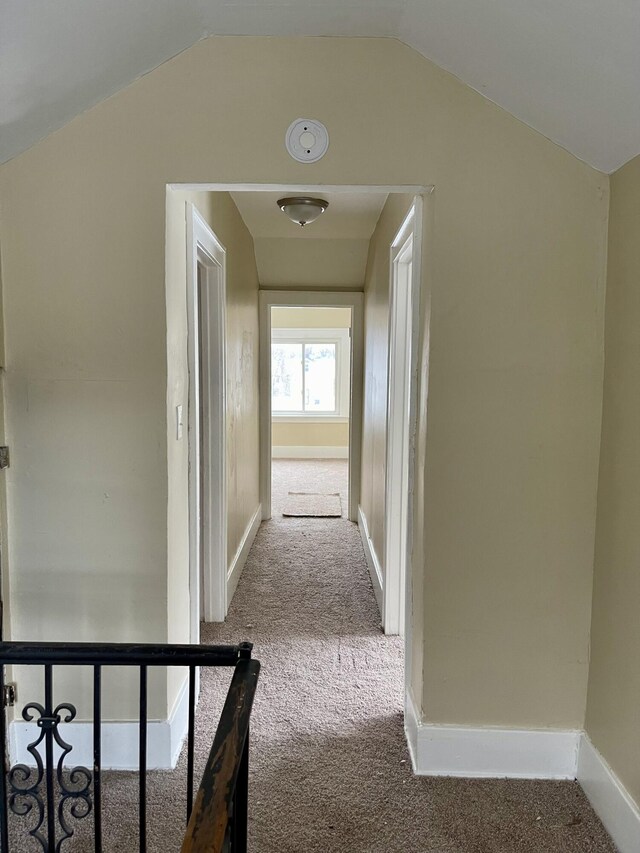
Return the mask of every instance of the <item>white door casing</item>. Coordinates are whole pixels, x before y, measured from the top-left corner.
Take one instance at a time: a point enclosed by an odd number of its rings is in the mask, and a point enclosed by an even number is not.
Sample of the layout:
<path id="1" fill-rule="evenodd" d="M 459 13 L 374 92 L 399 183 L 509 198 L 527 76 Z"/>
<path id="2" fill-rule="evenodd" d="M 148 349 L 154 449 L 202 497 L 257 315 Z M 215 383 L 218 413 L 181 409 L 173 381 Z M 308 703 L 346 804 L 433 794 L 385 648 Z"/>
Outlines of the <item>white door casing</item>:
<path id="1" fill-rule="evenodd" d="M 226 460 L 226 342 L 225 328 L 226 250 L 192 203 L 186 203 L 187 245 L 187 305 L 189 384 L 188 426 L 189 460 L 189 546 L 190 636 L 193 643 L 198 643 L 200 618 L 213 622 L 224 621 L 227 608 L 227 483 Z"/>
<path id="2" fill-rule="evenodd" d="M 411 550 L 412 524 L 412 501 L 415 448 L 417 369 L 416 342 L 419 335 L 421 274 L 422 197 L 417 197 L 390 247 L 390 304 L 389 308 L 387 412 L 385 484 L 385 535 L 382 616 L 385 633 L 405 635 L 405 625 L 407 576 Z"/>

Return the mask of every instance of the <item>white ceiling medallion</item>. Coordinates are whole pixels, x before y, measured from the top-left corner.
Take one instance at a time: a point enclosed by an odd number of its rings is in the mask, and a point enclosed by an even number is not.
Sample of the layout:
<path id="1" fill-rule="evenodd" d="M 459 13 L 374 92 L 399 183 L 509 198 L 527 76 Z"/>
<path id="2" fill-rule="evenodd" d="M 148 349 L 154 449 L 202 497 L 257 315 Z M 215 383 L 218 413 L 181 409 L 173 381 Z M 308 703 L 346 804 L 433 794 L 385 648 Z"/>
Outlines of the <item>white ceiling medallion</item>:
<path id="1" fill-rule="evenodd" d="M 300 118 L 294 121 L 288 128 L 285 139 L 286 148 L 289 153 L 297 162 L 310 163 L 316 162 L 322 158 L 328 149 L 329 143 L 328 131 L 322 123 L 316 120 Z"/>

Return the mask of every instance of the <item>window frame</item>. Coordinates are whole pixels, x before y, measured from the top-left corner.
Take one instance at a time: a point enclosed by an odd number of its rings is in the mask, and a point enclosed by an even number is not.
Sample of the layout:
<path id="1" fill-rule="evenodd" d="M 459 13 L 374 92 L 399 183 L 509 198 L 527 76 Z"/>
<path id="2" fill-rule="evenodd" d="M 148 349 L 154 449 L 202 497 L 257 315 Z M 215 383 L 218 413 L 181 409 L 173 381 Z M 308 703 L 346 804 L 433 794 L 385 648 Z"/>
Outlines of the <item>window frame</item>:
<path id="1" fill-rule="evenodd" d="M 351 329 L 347 327 L 341 328 L 291 328 L 271 327 L 270 352 L 274 341 L 291 344 L 300 344 L 304 348 L 305 344 L 335 343 L 336 347 L 335 395 L 336 407 L 332 412 L 310 411 L 298 411 L 290 412 L 271 409 L 271 416 L 273 421 L 294 423 L 299 422 L 320 421 L 324 423 L 343 423 L 349 420 L 351 354 L 350 349 Z M 304 354 L 303 356 L 303 373 L 304 371 Z"/>

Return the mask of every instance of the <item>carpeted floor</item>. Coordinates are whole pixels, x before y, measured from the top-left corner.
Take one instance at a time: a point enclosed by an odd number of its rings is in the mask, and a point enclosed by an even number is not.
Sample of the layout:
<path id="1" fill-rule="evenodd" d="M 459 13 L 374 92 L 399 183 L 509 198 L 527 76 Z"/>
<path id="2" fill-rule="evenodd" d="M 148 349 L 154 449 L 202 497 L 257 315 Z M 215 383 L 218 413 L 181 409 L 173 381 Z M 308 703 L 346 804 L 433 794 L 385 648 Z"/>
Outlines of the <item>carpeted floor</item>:
<path id="1" fill-rule="evenodd" d="M 277 515 L 278 495 L 294 487 L 345 491 L 345 463 L 286 463 L 274 466 L 274 517 L 259 530 L 225 624 L 203 626 L 203 642 L 253 641 L 263 667 L 252 719 L 250 811 L 250 848 L 253 853 L 611 853 L 615 851 L 577 783 L 500 780 L 427 779 L 413 777 L 403 734 L 402 707 L 402 648 L 399 639 L 382 636 L 357 527 L 345 519 L 285 519 Z M 179 851 L 184 824 L 184 753 L 176 771 L 149 775 L 149 852 Z M 136 848 L 136 775 L 111 772 L 105 790 L 105 853 L 128 853 Z M 197 721 L 198 779 L 209 749 L 230 675 L 224 671 L 204 672 Z M 91 817 L 63 850 L 88 852 Z M 14 849 L 40 849 L 36 843 Z"/>
<path id="2" fill-rule="evenodd" d="M 436 779 L 413 777 L 404 738 L 402 714 L 403 657 L 401 640 L 383 636 L 357 527 L 345 519 L 283 519 L 280 515 L 282 495 L 290 488 L 312 488 L 322 491 L 341 491 L 346 508 L 346 461 L 298 462 L 273 460 L 273 519 L 261 526 L 225 626 L 206 626 L 204 640 L 213 642 L 247 636 L 263 666 L 253 720 L 250 841 L 254 853 L 478 853 L 613 853 L 614 848 L 577 784 L 533 781 Z"/>
<path id="3" fill-rule="evenodd" d="M 312 491 L 322 493 L 339 493 L 341 497 L 342 517 L 346 518 L 348 514 L 348 463 L 346 459 L 300 460 L 272 459 L 272 518 L 276 520 L 282 517 L 282 513 L 289 491 Z"/>

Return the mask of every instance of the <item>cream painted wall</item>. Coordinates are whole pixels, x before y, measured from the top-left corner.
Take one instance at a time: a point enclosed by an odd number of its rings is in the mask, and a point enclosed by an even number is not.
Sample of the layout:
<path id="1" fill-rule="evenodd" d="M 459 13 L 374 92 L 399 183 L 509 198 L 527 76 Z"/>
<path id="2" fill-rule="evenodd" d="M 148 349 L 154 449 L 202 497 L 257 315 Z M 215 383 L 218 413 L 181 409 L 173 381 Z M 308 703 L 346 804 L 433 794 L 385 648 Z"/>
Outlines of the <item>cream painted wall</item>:
<path id="1" fill-rule="evenodd" d="M 330 287 L 361 291 L 368 247 L 368 239 L 325 239 L 289 238 L 255 238 L 255 248 L 261 286 L 275 288 L 304 287 Z"/>
<path id="2" fill-rule="evenodd" d="M 596 540 L 590 671 L 586 727 L 592 741 L 635 799 L 640 805 L 640 554 L 640 443 L 640 363 L 638 347 L 640 320 L 640 156 L 612 175 L 606 308 L 604 400 Z"/>
<path id="3" fill-rule="evenodd" d="M 0 472 L 0 594 L 2 601 L 2 636 L 10 636 L 11 632 L 10 613 L 10 588 L 8 566 L 8 540 L 7 517 L 6 472 Z M 2 265 L 0 256 L 0 445 L 6 445 L 5 406 L 5 368 L 4 325 L 2 291 Z"/>
<path id="4" fill-rule="evenodd" d="M 395 40 L 214 38 L 203 40 L 0 168 L 0 228 L 7 335 L 8 437 L 15 451 L 8 492 L 13 636 L 32 639 L 167 639 L 167 383 L 164 275 L 165 183 L 209 181 L 435 185 L 429 407 L 425 457 L 424 712 L 426 720 L 519 726 L 574 726 L 584 719 L 602 373 L 603 307 L 608 180 Z M 332 139 L 327 156 L 314 165 L 295 163 L 284 150 L 283 135 L 291 120 L 304 113 L 325 121 Z M 300 85 L 297 70 L 304 62 L 322 69 Z"/>
<path id="5" fill-rule="evenodd" d="M 226 250 L 227 414 L 227 450 L 228 558 L 230 563 L 259 504 L 258 349 L 258 281 L 252 239 L 230 195 L 222 192 L 188 192 L 167 190 L 166 262 L 167 336 L 167 407 L 168 505 L 167 523 L 168 543 L 168 636 L 168 642 L 190 643 L 188 468 L 188 373 L 186 295 L 186 202 L 192 203 L 206 220 Z M 175 408 L 182 404 L 185 427 L 183 440 L 177 442 L 175 431 Z M 180 670 L 170 670 L 169 707 L 184 676 Z"/>
<path id="6" fill-rule="evenodd" d="M 271 320 L 273 328 L 349 328 L 351 324 L 351 309 L 345 308 L 299 307 L 272 307 Z M 296 296 L 292 295 L 292 299 L 294 302 Z"/>
<path id="7" fill-rule="evenodd" d="M 325 423 L 317 421 L 311 421 L 303 423 L 286 422 L 276 420 L 272 421 L 272 446 L 316 446 L 347 447 L 349 443 L 349 423 Z"/>

